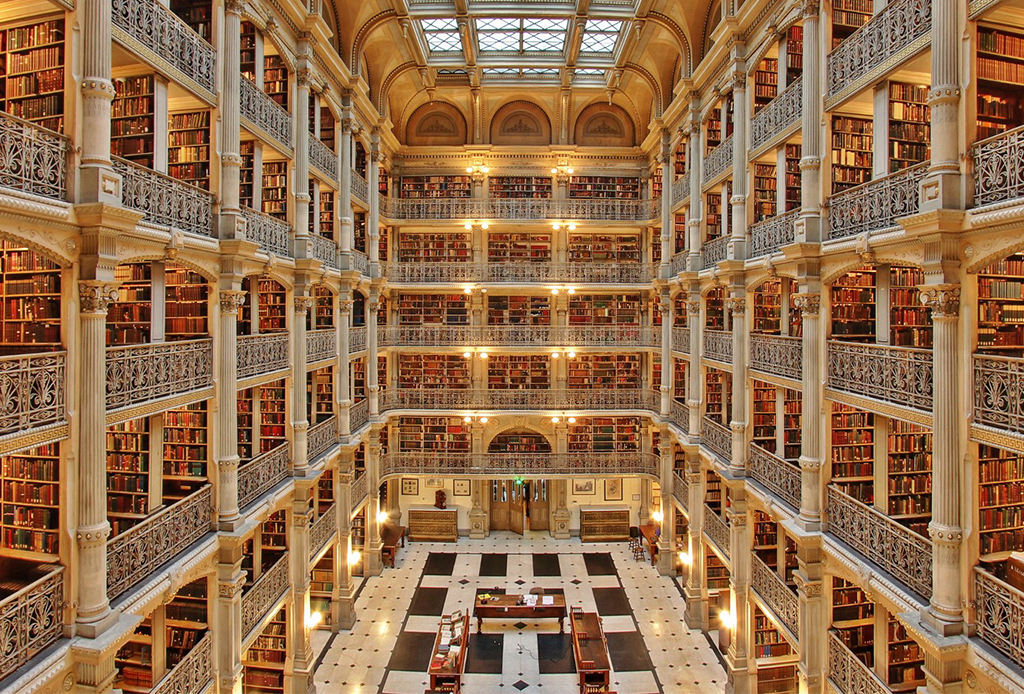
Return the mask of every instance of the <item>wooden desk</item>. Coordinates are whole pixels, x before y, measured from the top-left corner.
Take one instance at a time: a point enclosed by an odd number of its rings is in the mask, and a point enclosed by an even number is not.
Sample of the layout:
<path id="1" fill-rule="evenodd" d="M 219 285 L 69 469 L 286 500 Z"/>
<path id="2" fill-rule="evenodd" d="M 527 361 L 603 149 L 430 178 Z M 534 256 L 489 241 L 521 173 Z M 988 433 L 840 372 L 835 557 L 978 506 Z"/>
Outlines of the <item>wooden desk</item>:
<path id="1" fill-rule="evenodd" d="M 597 613 L 587 613 L 574 611 L 570 616 L 574 657 L 579 678 L 580 694 L 598 691 L 609 692 L 611 668 L 607 645 L 600 618 Z"/>
<path id="2" fill-rule="evenodd" d="M 648 545 L 652 565 L 656 565 L 659 548 L 658 544 L 659 538 L 656 532 L 657 526 L 653 524 L 649 524 L 638 527 L 642 538 Z"/>
<path id="3" fill-rule="evenodd" d="M 388 524 L 381 527 L 382 550 L 381 548 L 382 564 L 391 566 L 394 569 L 398 543 L 405 547 L 405 534 L 406 530 L 405 526 L 399 526 Z"/>
<path id="4" fill-rule="evenodd" d="M 440 626 L 435 641 L 428 669 L 430 680 L 430 689 L 425 690 L 425 694 L 430 694 L 434 692 L 451 692 L 458 694 L 461 690 L 461 679 L 464 672 L 469 636 L 469 616 L 465 615 L 461 618 L 462 624 L 461 638 L 458 643 L 459 653 L 453 657 L 451 653 L 444 655 L 439 653 L 442 636 L 449 629 L 444 623 Z"/>
<path id="5" fill-rule="evenodd" d="M 458 540 L 457 509 L 439 509 L 431 507 L 424 508 L 412 508 L 408 510 L 408 530 L 409 538 L 414 541 L 454 542 Z"/>
<path id="6" fill-rule="evenodd" d="M 564 620 L 567 613 L 565 597 L 559 594 L 539 595 L 536 606 L 522 605 L 515 604 L 524 596 L 518 595 L 493 595 L 486 603 L 476 598 L 474 606 L 474 615 L 477 621 L 479 634 L 482 627 L 482 620 L 486 618 L 495 619 L 533 621 L 540 619 L 558 619 L 560 624 L 560 633 L 564 633 Z M 544 597 L 552 599 L 553 604 L 547 605 L 542 604 Z"/>

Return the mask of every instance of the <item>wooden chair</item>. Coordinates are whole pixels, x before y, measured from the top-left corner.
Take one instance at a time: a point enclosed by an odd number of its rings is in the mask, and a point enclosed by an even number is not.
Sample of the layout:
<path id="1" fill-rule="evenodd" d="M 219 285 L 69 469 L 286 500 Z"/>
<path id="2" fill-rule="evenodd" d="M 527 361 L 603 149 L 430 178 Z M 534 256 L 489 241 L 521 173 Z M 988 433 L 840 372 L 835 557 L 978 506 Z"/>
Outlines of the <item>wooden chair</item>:
<path id="1" fill-rule="evenodd" d="M 645 551 L 642 545 L 633 548 L 633 556 L 636 561 L 643 561 L 645 558 Z"/>
<path id="2" fill-rule="evenodd" d="M 382 566 L 388 566 L 394 569 L 395 565 L 396 547 L 385 546 L 381 548 L 381 556 Z"/>
<path id="3" fill-rule="evenodd" d="M 529 593 L 533 595 L 537 595 L 541 596 L 545 595 L 545 588 L 536 586 L 530 589 Z"/>

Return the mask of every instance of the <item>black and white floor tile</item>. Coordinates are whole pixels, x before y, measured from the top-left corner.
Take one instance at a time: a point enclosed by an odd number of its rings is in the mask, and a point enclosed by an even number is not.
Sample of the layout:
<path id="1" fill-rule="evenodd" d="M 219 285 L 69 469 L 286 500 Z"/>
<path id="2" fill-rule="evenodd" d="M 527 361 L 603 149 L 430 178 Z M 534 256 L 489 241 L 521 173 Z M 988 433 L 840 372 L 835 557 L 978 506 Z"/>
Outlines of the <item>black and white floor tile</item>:
<path id="1" fill-rule="evenodd" d="M 395 567 L 365 581 L 357 597 L 358 620 L 352 630 L 333 635 L 319 630 L 314 635 L 314 649 L 320 654 L 316 675 L 318 691 L 342 694 L 422 694 L 428 683 L 427 669 L 440 616 L 456 610 L 470 611 L 477 592 L 524 593 L 536 585 L 565 595 L 568 604 L 601 614 L 613 667 L 612 686 L 620 694 L 717 694 L 724 691 L 726 676 L 707 639 L 698 631 L 690 631 L 683 620 L 685 604 L 673 580 L 659 576 L 649 562 L 635 562 L 625 543 L 584 544 L 577 540 L 557 541 L 539 533 L 526 537 L 499 532 L 486 540 L 461 540 L 456 544 L 410 543 L 399 551 Z M 543 620 L 533 624 L 487 621 L 480 636 L 472 628 L 463 687 L 464 694 L 530 694 L 573 694 L 578 691 L 568 626 L 565 634 L 559 634 L 556 620 Z"/>

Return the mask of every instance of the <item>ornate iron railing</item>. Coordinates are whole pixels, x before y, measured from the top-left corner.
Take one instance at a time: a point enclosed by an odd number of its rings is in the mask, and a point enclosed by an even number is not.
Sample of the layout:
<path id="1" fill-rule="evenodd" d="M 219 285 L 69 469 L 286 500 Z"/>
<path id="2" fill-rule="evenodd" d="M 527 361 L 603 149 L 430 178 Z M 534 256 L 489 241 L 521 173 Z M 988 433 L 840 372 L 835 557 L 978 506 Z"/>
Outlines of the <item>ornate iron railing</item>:
<path id="1" fill-rule="evenodd" d="M 309 237 L 312 257 L 320 261 L 327 267 L 333 269 L 339 269 L 340 265 L 338 257 L 338 248 L 334 241 L 316 234 L 311 234 Z"/>
<path id="2" fill-rule="evenodd" d="M 883 514 L 829 485 L 828 491 L 827 526 L 828 532 L 880 567 L 922 597 L 929 599 L 932 593 L 932 544 L 930 540 L 921 536 Z"/>
<path id="3" fill-rule="evenodd" d="M 238 336 L 236 360 L 237 378 L 244 379 L 259 375 L 267 374 L 286 369 L 290 367 L 291 359 L 288 333 L 267 333 L 263 334 Z"/>
<path id="4" fill-rule="evenodd" d="M 211 94 L 216 92 L 216 53 L 212 45 L 195 32 L 173 12 L 156 0 L 112 0 L 111 6 L 114 37 L 120 42 L 137 51 L 141 49 L 167 65 Z"/>
<path id="5" fill-rule="evenodd" d="M 918 213 L 919 207 L 919 184 L 927 171 L 930 162 L 924 162 L 898 172 L 876 179 L 841 192 L 828 198 L 828 238 L 833 239 L 844 238 L 862 233 L 894 228 L 898 219 Z"/>
<path id="6" fill-rule="evenodd" d="M 672 423 L 676 425 L 683 433 L 689 434 L 689 409 L 687 405 L 673 398 L 670 401 L 670 412 L 669 416 Z"/>
<path id="7" fill-rule="evenodd" d="M 756 554 L 751 553 L 751 586 L 790 632 L 793 637 L 799 638 L 798 621 L 798 598 L 795 592 L 788 587 L 786 583 L 777 572 L 765 564 Z"/>
<path id="8" fill-rule="evenodd" d="M 202 694 L 209 689 L 213 682 L 212 633 L 208 632 L 172 670 L 165 675 L 155 687 L 151 690 L 151 694 Z"/>
<path id="9" fill-rule="evenodd" d="M 213 507 L 212 498 L 212 486 L 207 485 L 189 496 L 161 510 L 111 539 L 107 543 L 107 596 L 112 600 L 118 597 L 211 531 Z"/>
<path id="10" fill-rule="evenodd" d="M 974 355 L 974 424 L 980 424 L 1024 434 L 1024 359 L 996 356 Z"/>
<path id="11" fill-rule="evenodd" d="M 361 473 L 353 479 L 350 492 L 351 502 L 350 514 L 356 510 L 363 502 L 367 498 L 368 492 L 368 477 L 365 473 Z"/>
<path id="12" fill-rule="evenodd" d="M 242 627 L 241 632 L 244 636 L 244 641 L 248 641 L 248 637 L 255 628 L 259 626 L 263 619 L 285 594 L 289 587 L 288 568 L 289 554 L 286 550 L 275 564 L 256 580 L 247 592 L 242 595 L 241 602 L 241 614 Z"/>
<path id="13" fill-rule="evenodd" d="M 673 472 L 673 479 L 672 494 L 684 510 L 689 510 L 689 486 L 685 478 L 677 472 Z"/>
<path id="14" fill-rule="evenodd" d="M 682 327 L 672 327 L 672 350 L 685 354 L 690 354 L 690 342 L 691 338 L 690 329 L 687 325 Z"/>
<path id="15" fill-rule="evenodd" d="M 703 336 L 703 355 L 704 357 L 725 363 L 732 363 L 733 335 L 731 331 L 721 330 L 705 329 L 702 334 Z"/>
<path id="16" fill-rule="evenodd" d="M 770 142 L 781 135 L 791 127 L 799 122 L 802 116 L 802 77 L 798 77 L 770 102 L 754 115 L 750 124 L 750 138 L 749 153 L 755 153 Z"/>
<path id="17" fill-rule="evenodd" d="M 275 217 L 247 207 L 241 207 L 241 214 L 246 222 L 245 236 L 249 240 L 258 244 L 261 250 L 269 254 L 275 254 L 282 257 L 293 257 L 291 233 L 291 228 L 288 223 Z"/>
<path id="18" fill-rule="evenodd" d="M 749 446 L 749 466 L 751 477 L 790 506 L 793 510 L 799 510 L 801 503 L 801 471 L 797 466 L 751 442 Z"/>
<path id="19" fill-rule="evenodd" d="M 975 595 L 977 636 L 1009 658 L 1020 667 L 1024 667 L 1024 630 L 1020 629 L 1024 621 L 1024 592 L 997 578 L 980 567 L 975 567 Z"/>
<path id="20" fill-rule="evenodd" d="M 50 352 L 37 354 L 0 357 L 0 436 L 66 421 L 65 402 L 65 384 L 66 352 Z"/>
<path id="21" fill-rule="evenodd" d="M 752 250 L 751 258 L 774 254 L 780 251 L 782 247 L 794 243 L 795 239 L 795 223 L 800 214 L 800 209 L 798 208 L 782 214 L 775 216 L 752 225 L 750 229 Z"/>
<path id="22" fill-rule="evenodd" d="M 194 340 L 112 347 L 106 348 L 106 404 L 108 411 L 131 405 L 202 390 L 213 384 L 212 342 L 210 338 Z"/>
<path id="23" fill-rule="evenodd" d="M 240 99 L 240 115 L 251 127 L 264 133 L 288 149 L 292 148 L 292 131 L 291 114 L 249 79 L 243 76 L 241 80 Z"/>
<path id="24" fill-rule="evenodd" d="M 660 347 L 661 329 L 656 326 L 606 325 L 598 326 L 500 325 L 476 326 L 460 325 L 424 325 L 420 326 L 383 326 L 378 329 L 379 344 L 386 346 L 449 346 L 463 344 L 478 346 L 535 346 L 539 344 L 550 345 L 620 347 Z"/>
<path id="25" fill-rule="evenodd" d="M 308 153 L 309 163 L 314 166 L 321 172 L 326 175 L 329 180 L 333 182 L 337 180 L 338 176 L 338 155 L 312 133 L 308 134 Z"/>
<path id="26" fill-rule="evenodd" d="M 381 476 L 419 474 L 445 476 L 453 475 L 468 476 L 509 476 L 537 474 L 568 476 L 579 475 L 612 475 L 629 476 L 638 475 L 657 476 L 659 472 L 659 460 L 657 455 L 635 451 L 558 453 L 440 453 L 425 451 L 403 451 L 383 455 L 381 461 Z"/>
<path id="27" fill-rule="evenodd" d="M 366 179 L 353 169 L 351 172 L 351 195 L 368 204 L 370 201 L 368 193 L 368 185 Z"/>
<path id="28" fill-rule="evenodd" d="M 673 256 L 670 265 L 670 272 L 674 275 L 687 270 L 688 264 L 688 254 L 684 251 Z"/>
<path id="29" fill-rule="evenodd" d="M 113 169 L 122 176 L 121 199 L 123 206 L 144 214 L 144 221 L 204 236 L 213 236 L 213 211 L 214 195 L 210 192 L 119 157 L 112 157 Z"/>
<path id="30" fill-rule="evenodd" d="M 802 379 L 802 338 L 782 335 L 756 334 L 750 334 L 750 368 L 763 373 L 780 375 L 797 380 Z"/>
<path id="31" fill-rule="evenodd" d="M 70 150 L 70 141 L 64 136 L 5 113 L 0 115 L 0 151 L 4 152 L 0 160 L 0 186 L 59 200 L 65 200 L 67 193 L 68 154 Z"/>
<path id="32" fill-rule="evenodd" d="M 732 460 L 732 435 L 729 428 L 705 416 L 702 421 L 701 441 L 707 448 L 719 456 L 723 461 L 728 462 Z"/>
<path id="33" fill-rule="evenodd" d="M 691 171 L 687 170 L 683 176 L 677 179 L 672 183 L 671 192 L 671 203 L 673 208 L 685 201 L 690 196 L 691 176 Z"/>
<path id="34" fill-rule="evenodd" d="M 656 412 L 660 410 L 659 395 L 649 390 L 640 389 L 564 389 L 512 390 L 493 390 L 425 388 L 389 389 L 381 392 L 380 410 L 417 409 L 519 409 L 629 410 L 640 409 Z"/>
<path id="35" fill-rule="evenodd" d="M 365 253 L 354 249 L 351 254 L 352 264 L 352 269 L 359 272 L 364 275 L 366 275 L 368 270 L 368 258 Z"/>
<path id="36" fill-rule="evenodd" d="M 931 3 L 926 0 L 893 0 L 829 54 L 827 60 L 826 99 L 830 101 L 845 93 L 854 93 L 864 86 L 884 69 L 894 67 L 893 61 L 909 58 L 915 49 L 927 44 L 926 34 L 931 30 Z"/>
<path id="37" fill-rule="evenodd" d="M 354 433 L 369 423 L 369 402 L 366 398 L 351 405 L 350 410 L 350 432 Z M 384 391 L 385 394 L 391 391 Z"/>
<path id="38" fill-rule="evenodd" d="M 727 559 L 731 558 L 731 547 L 730 530 L 728 525 L 724 519 L 705 503 L 703 511 L 704 532 L 707 536 L 719 549 Z"/>
<path id="39" fill-rule="evenodd" d="M 1012 200 L 1024 196 L 1024 127 L 1018 127 L 974 144 L 971 151 L 974 167 L 974 206 L 979 206 Z"/>
<path id="40" fill-rule="evenodd" d="M 390 263 L 382 263 L 381 274 L 391 282 L 421 283 L 444 282 L 482 281 L 484 274 L 484 265 L 468 262 L 418 263 Z"/>
<path id="41" fill-rule="evenodd" d="M 545 221 L 553 219 L 566 219 L 586 221 L 621 221 L 625 222 L 654 221 L 660 217 L 660 198 L 646 200 L 606 199 L 570 199 L 448 198 L 408 199 L 380 196 L 381 216 L 393 221 L 414 220 L 452 220 L 479 219 L 521 221 Z"/>
<path id="42" fill-rule="evenodd" d="M 864 664 L 843 642 L 834 629 L 828 632 L 828 679 L 840 694 L 891 694 L 891 691 L 873 671 Z"/>
<path id="43" fill-rule="evenodd" d="M 308 364 L 338 357 L 337 338 L 337 332 L 335 328 L 322 328 L 324 329 L 310 330 L 306 330 L 306 359 Z"/>
<path id="44" fill-rule="evenodd" d="M 728 252 L 729 236 L 723 236 L 710 240 L 701 245 L 702 264 L 705 269 L 711 268 L 723 261 L 727 258 Z"/>
<path id="45" fill-rule="evenodd" d="M 367 328 L 363 326 L 349 328 L 349 353 L 361 352 L 367 348 Z"/>
<path id="46" fill-rule="evenodd" d="M 702 184 L 707 185 L 732 168 L 733 160 L 733 137 L 731 134 L 709 153 L 707 155 L 704 161 L 703 179 Z"/>
<path id="47" fill-rule="evenodd" d="M 307 457 L 309 461 L 313 461 L 327 451 L 338 442 L 338 424 L 336 415 L 331 417 L 310 427 L 307 432 Z"/>
<path id="48" fill-rule="evenodd" d="M 849 343 L 830 339 L 827 344 L 828 358 L 827 386 L 836 390 L 869 397 L 931 413 L 933 397 L 933 363 L 931 350 L 873 344 Z"/>
<path id="49" fill-rule="evenodd" d="M 309 545 L 310 549 L 309 556 L 309 560 L 313 561 L 337 532 L 337 520 L 335 503 L 331 505 L 321 513 L 319 518 L 313 523 L 310 530 Z"/>
<path id="50" fill-rule="evenodd" d="M 285 443 L 252 459 L 238 468 L 238 507 L 243 509 L 261 497 L 289 476 L 290 471 L 291 457 L 291 448 L 289 443 Z"/>
<path id="51" fill-rule="evenodd" d="M 3 679 L 28 662 L 35 656 L 63 636 L 63 611 L 65 606 L 64 581 L 64 567 L 60 566 L 46 575 L 23 587 L 0 601 L 0 653 L 4 654 L 0 662 L 0 679 Z"/>

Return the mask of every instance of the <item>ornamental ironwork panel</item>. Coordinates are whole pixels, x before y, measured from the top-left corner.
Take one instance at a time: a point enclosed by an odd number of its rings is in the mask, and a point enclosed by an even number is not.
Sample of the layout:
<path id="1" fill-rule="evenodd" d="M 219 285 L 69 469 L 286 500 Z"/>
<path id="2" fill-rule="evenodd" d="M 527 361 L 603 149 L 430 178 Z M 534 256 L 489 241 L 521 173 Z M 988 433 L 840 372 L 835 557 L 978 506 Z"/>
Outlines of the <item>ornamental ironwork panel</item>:
<path id="1" fill-rule="evenodd" d="M 795 223 L 800 214 L 800 209 L 798 208 L 785 213 L 757 222 L 750 227 L 752 252 L 751 258 L 774 254 L 778 252 L 785 246 L 795 242 Z"/>
<path id="2" fill-rule="evenodd" d="M 172 11 L 155 0 L 111 0 L 111 19 L 114 30 L 114 37 L 134 50 L 144 49 L 208 92 L 216 94 L 216 52 L 212 45 L 194 31 Z"/>
<path id="3" fill-rule="evenodd" d="M 687 405 L 674 399 L 670 400 L 670 421 L 685 434 L 689 434 L 689 409 Z"/>
<path id="4" fill-rule="evenodd" d="M 660 394 L 647 389 L 583 389 L 489 390 L 467 389 L 400 389 L 386 389 L 381 394 L 381 410 L 418 409 L 456 409 L 477 408 L 500 409 L 554 409 L 629 410 L 641 409 L 656 412 L 660 411 Z"/>
<path id="5" fill-rule="evenodd" d="M 292 123 L 291 114 L 249 79 L 242 75 L 240 82 L 240 115 L 252 127 L 264 133 L 275 140 L 286 149 L 292 149 Z"/>
<path id="6" fill-rule="evenodd" d="M 750 127 L 750 139 L 749 152 L 755 152 L 799 122 L 802 116 L 802 75 L 789 85 L 768 104 L 755 114 L 751 120 Z"/>
<path id="7" fill-rule="evenodd" d="M 690 197 L 691 175 L 690 170 L 687 170 L 682 177 L 677 179 L 672 183 L 671 192 L 671 202 L 673 209 Z"/>
<path id="8" fill-rule="evenodd" d="M 932 544 L 930 540 L 921 536 L 869 506 L 830 486 L 828 490 L 827 525 L 828 532 L 880 567 L 922 597 L 929 599 L 932 594 Z"/>
<path id="9" fill-rule="evenodd" d="M 673 481 L 672 492 L 674 497 L 684 510 L 689 510 L 689 486 L 685 478 L 677 472 L 673 472 Z"/>
<path id="10" fill-rule="evenodd" d="M 842 641 L 834 630 L 830 630 L 828 634 L 828 678 L 831 684 L 842 694 L 891 694 L 891 691 L 871 669 L 866 666 Z"/>
<path id="11" fill-rule="evenodd" d="M 972 149 L 972 155 L 974 167 L 974 205 L 979 206 L 1016 199 L 1024 196 L 1024 126 L 1000 134 L 975 144 Z"/>
<path id="12" fill-rule="evenodd" d="M 927 172 L 929 162 L 922 163 L 854 187 L 829 197 L 827 201 L 828 213 L 828 239 L 844 238 L 862 233 L 894 228 L 898 225 L 897 219 L 918 213 L 919 207 L 919 184 Z"/>
<path id="13" fill-rule="evenodd" d="M 107 541 L 107 592 L 109 599 L 114 600 L 211 531 L 213 507 L 212 502 L 212 487 L 208 484 L 191 495 L 161 510 Z"/>
<path id="14" fill-rule="evenodd" d="M 368 185 L 366 179 L 353 169 L 351 172 L 351 195 L 368 204 L 370 202 L 368 194 Z"/>
<path id="15" fill-rule="evenodd" d="M 291 359 L 288 333 L 267 333 L 263 334 L 237 336 L 236 360 L 237 378 L 243 379 L 287 369 L 290 367 Z"/>
<path id="16" fill-rule="evenodd" d="M 356 511 L 366 498 L 368 494 L 368 478 L 364 471 L 352 480 L 350 493 L 351 497 L 351 505 L 350 514 Z M 382 475 L 385 474 L 382 466 Z"/>
<path id="17" fill-rule="evenodd" d="M 338 434 L 338 425 L 336 416 L 332 416 L 328 419 L 318 423 L 310 427 L 307 432 L 307 457 L 309 461 L 313 461 L 327 451 L 339 441 Z"/>
<path id="18" fill-rule="evenodd" d="M 355 433 L 363 427 L 367 425 L 369 421 L 369 401 L 365 399 L 350 405 L 350 432 Z M 382 393 L 384 396 L 393 391 L 387 390 Z"/>
<path id="19" fill-rule="evenodd" d="M 67 137 L 4 113 L 0 115 L 0 186 L 64 201 L 67 193 L 67 172 L 70 143 Z"/>
<path id="20" fill-rule="evenodd" d="M 732 363 L 733 335 L 731 331 L 721 330 L 705 329 L 702 334 L 703 336 L 703 357 L 726 363 Z"/>
<path id="21" fill-rule="evenodd" d="M 502 476 L 536 474 L 568 476 L 579 475 L 658 476 L 660 461 L 656 455 L 639 451 L 545 453 L 450 453 L 424 451 L 403 451 L 383 455 L 381 459 L 381 475 L 420 475 Z M 356 508 L 356 496 L 353 490 L 353 509 Z"/>
<path id="22" fill-rule="evenodd" d="M 636 222 L 653 221 L 660 217 L 661 199 L 522 199 L 500 198 L 481 199 L 471 198 L 440 198 L 412 199 L 396 198 L 380 195 L 380 215 L 393 221 L 406 220 L 463 220 L 468 218 L 515 221 L 545 221 L 553 219 Z M 356 183 L 354 178 L 352 195 L 356 195 Z"/>
<path id="23" fill-rule="evenodd" d="M 205 339 L 113 347 L 106 348 L 106 404 L 108 411 L 136 404 L 202 390 L 211 386 L 213 381 L 212 354 L 212 339 Z"/>
<path id="24" fill-rule="evenodd" d="M 1007 357 L 974 355 L 974 423 L 990 426 L 1019 433 L 1024 433 L 1024 359 Z"/>
<path id="25" fill-rule="evenodd" d="M 977 636 L 1009 658 L 1020 667 L 1024 666 L 1024 593 L 979 567 L 975 567 L 975 595 Z"/>
<path id="26" fill-rule="evenodd" d="M 352 265 L 351 269 L 359 272 L 364 275 L 366 275 L 368 270 L 368 258 L 365 253 L 354 249 L 351 253 L 351 261 Z"/>
<path id="27" fill-rule="evenodd" d="M 308 364 L 338 357 L 337 340 L 337 332 L 335 328 L 322 328 L 324 329 L 310 330 L 306 330 L 306 359 Z"/>
<path id="28" fill-rule="evenodd" d="M 703 185 L 707 185 L 712 182 L 718 177 L 730 170 L 733 164 L 733 137 L 731 134 L 716 147 L 705 157 L 703 173 Z"/>
<path id="29" fill-rule="evenodd" d="M 337 529 L 337 521 L 336 508 L 335 504 L 331 504 L 312 525 L 310 531 L 309 544 L 310 548 L 309 561 L 313 561 L 316 557 L 331 540 L 335 536 Z"/>
<path id="30" fill-rule="evenodd" d="M 864 396 L 908 407 L 930 414 L 932 410 L 933 394 L 933 363 L 931 350 L 873 344 L 850 343 L 833 340 L 828 340 L 828 361 L 827 386 L 836 390 Z"/>
<path id="31" fill-rule="evenodd" d="M 673 256 L 670 265 L 671 274 L 678 274 L 687 270 L 688 264 L 688 254 L 684 251 Z"/>
<path id="32" fill-rule="evenodd" d="M 64 584 L 64 567 L 57 567 L 54 571 L 0 600 L 0 653 L 3 657 L 0 661 L 0 679 L 7 677 L 61 637 L 63 633 L 63 610 L 65 605 Z"/>
<path id="33" fill-rule="evenodd" d="M 731 556 L 731 547 L 730 530 L 726 521 L 707 505 L 705 503 L 703 511 L 704 527 L 704 532 L 707 536 L 719 549 L 728 560 Z"/>
<path id="34" fill-rule="evenodd" d="M 152 689 L 151 694 L 201 694 L 207 691 L 213 682 L 212 633 L 208 632 L 172 670 Z"/>
<path id="35" fill-rule="evenodd" d="M 701 249 L 702 263 L 704 268 L 708 269 L 727 259 L 729 238 L 728 236 L 722 236 L 718 238 L 710 240 L 702 244 Z"/>
<path id="36" fill-rule="evenodd" d="M 257 628 L 267 614 L 281 599 L 289 588 L 288 570 L 289 552 L 286 551 L 271 568 L 258 578 L 248 591 L 243 594 L 241 600 L 242 634 L 246 635 L 245 642 L 253 629 Z"/>
<path id="37" fill-rule="evenodd" d="M 450 263 L 388 263 L 383 265 L 382 270 L 383 275 L 391 282 L 421 283 L 430 282 L 445 282 L 478 281 L 483 279 L 483 265 L 466 262 L 452 262 Z"/>
<path id="38" fill-rule="evenodd" d="M 349 329 L 349 354 L 362 351 L 367 348 L 367 329 L 364 325 L 357 327 L 353 327 Z"/>
<path id="39" fill-rule="evenodd" d="M 308 153 L 309 163 L 314 166 L 328 178 L 331 182 L 335 182 L 338 177 L 338 155 L 312 133 L 308 134 Z"/>
<path id="40" fill-rule="evenodd" d="M 203 236 L 213 236 L 213 213 L 214 195 L 208 191 L 118 157 L 111 157 L 114 170 L 122 176 L 121 202 L 126 207 L 144 214 L 144 221 Z"/>
<path id="41" fill-rule="evenodd" d="M 690 345 L 691 335 L 689 327 L 672 327 L 672 350 L 678 352 L 685 354 L 690 354 Z"/>
<path id="42" fill-rule="evenodd" d="M 729 428 L 705 416 L 702 419 L 702 425 L 701 440 L 703 444 L 725 462 L 730 462 L 732 455 L 732 436 Z"/>
<path id="43" fill-rule="evenodd" d="M 316 234 L 311 234 L 309 237 L 312 257 L 320 261 L 327 267 L 333 269 L 339 269 L 340 265 L 338 257 L 338 248 L 334 241 Z"/>
<path id="44" fill-rule="evenodd" d="M 795 592 L 791 590 L 777 572 L 766 565 L 756 554 L 751 553 L 751 586 L 794 637 L 799 638 L 798 621 L 798 598 Z"/>
<path id="45" fill-rule="evenodd" d="M 750 334 L 750 368 L 767 374 L 776 374 L 798 380 L 802 380 L 802 337 L 780 335 Z"/>
<path id="46" fill-rule="evenodd" d="M 31 355 L 0 357 L 0 436 L 65 421 L 65 382 L 66 352 L 49 352 Z"/>
<path id="47" fill-rule="evenodd" d="M 801 502 L 801 471 L 797 466 L 752 443 L 749 447 L 749 468 L 751 477 L 795 510 L 799 511 Z"/>
<path id="48" fill-rule="evenodd" d="M 291 456 L 290 443 L 285 443 L 252 459 L 238 468 L 238 507 L 243 509 L 253 502 L 259 499 L 289 476 L 290 472 Z"/>
<path id="49" fill-rule="evenodd" d="M 293 257 L 291 238 L 291 227 L 287 222 L 259 211 L 243 206 L 241 210 L 241 216 L 246 220 L 245 237 L 259 245 L 260 249 L 267 253 L 289 258 Z"/>

